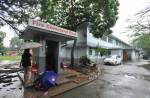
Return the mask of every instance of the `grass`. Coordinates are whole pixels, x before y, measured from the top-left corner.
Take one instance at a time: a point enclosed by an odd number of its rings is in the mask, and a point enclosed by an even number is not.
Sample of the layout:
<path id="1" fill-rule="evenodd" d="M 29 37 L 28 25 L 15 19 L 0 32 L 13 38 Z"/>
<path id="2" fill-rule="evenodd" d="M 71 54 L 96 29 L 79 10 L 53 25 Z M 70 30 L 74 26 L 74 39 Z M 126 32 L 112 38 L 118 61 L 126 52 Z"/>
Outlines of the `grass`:
<path id="1" fill-rule="evenodd" d="M 0 60 L 20 60 L 21 58 L 21 56 L 0 56 Z"/>

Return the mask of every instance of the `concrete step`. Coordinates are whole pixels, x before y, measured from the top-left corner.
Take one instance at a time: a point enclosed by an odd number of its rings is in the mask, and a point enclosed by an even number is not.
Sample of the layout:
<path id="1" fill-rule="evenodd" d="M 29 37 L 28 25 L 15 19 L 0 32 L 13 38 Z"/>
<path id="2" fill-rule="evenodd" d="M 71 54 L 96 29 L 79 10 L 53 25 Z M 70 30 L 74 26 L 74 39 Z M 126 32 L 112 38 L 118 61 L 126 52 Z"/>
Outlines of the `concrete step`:
<path id="1" fill-rule="evenodd" d="M 58 76 L 56 80 L 56 85 L 62 85 L 67 83 L 72 82 L 72 79 L 70 79 L 60 76 Z"/>
<path id="2" fill-rule="evenodd" d="M 32 81 L 27 83 L 24 82 L 24 73 L 21 73 L 19 72 L 17 73 L 19 78 L 21 82 L 24 87 L 28 87 L 33 86 L 33 82 Z"/>

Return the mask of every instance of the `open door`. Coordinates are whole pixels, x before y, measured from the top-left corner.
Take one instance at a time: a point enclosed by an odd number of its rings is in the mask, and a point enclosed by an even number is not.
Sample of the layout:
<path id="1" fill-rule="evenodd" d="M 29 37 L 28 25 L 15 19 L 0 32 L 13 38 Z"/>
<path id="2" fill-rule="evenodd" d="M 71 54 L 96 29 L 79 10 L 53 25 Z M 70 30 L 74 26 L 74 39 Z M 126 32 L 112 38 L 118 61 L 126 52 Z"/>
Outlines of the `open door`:
<path id="1" fill-rule="evenodd" d="M 123 62 L 127 62 L 128 60 L 128 55 L 126 50 L 123 50 Z"/>
<path id="2" fill-rule="evenodd" d="M 58 42 L 51 41 L 47 40 L 49 41 L 46 41 L 46 70 L 52 70 L 56 72 L 57 72 L 58 64 L 58 53 L 59 47 Z"/>

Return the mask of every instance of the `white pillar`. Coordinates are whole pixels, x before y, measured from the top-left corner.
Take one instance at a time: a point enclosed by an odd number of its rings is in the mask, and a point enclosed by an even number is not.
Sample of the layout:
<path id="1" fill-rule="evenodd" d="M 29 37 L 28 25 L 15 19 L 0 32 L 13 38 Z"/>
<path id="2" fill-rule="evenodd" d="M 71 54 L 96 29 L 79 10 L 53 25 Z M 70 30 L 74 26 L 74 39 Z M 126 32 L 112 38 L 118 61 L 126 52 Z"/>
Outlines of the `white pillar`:
<path id="1" fill-rule="evenodd" d="M 39 50 L 39 58 L 38 62 L 39 60 L 38 65 L 39 65 L 38 68 L 39 72 L 44 72 L 45 71 L 46 63 L 46 56 L 45 52 L 46 42 L 43 40 L 40 41 L 40 42 L 43 46 L 44 47 L 40 47 Z"/>
<path id="2" fill-rule="evenodd" d="M 60 73 L 61 71 L 60 62 L 61 64 L 62 58 L 60 51 L 61 53 L 61 42 L 58 42 L 58 53 L 57 51 L 58 58 L 57 71 L 57 73 Z"/>

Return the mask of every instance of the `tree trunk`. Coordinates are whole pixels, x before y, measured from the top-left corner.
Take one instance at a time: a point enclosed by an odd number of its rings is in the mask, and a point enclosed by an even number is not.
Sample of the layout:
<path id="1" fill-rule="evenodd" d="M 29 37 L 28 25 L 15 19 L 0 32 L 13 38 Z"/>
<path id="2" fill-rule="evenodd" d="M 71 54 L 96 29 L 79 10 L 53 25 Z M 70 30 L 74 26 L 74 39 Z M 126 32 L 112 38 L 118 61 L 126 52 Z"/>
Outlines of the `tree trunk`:
<path id="1" fill-rule="evenodd" d="M 74 50 L 76 45 L 77 39 L 75 39 L 73 45 L 73 46 L 71 50 L 71 65 L 70 63 L 71 67 L 74 67 Z"/>

